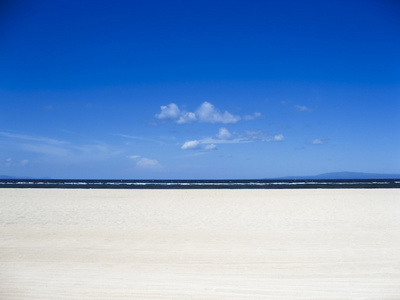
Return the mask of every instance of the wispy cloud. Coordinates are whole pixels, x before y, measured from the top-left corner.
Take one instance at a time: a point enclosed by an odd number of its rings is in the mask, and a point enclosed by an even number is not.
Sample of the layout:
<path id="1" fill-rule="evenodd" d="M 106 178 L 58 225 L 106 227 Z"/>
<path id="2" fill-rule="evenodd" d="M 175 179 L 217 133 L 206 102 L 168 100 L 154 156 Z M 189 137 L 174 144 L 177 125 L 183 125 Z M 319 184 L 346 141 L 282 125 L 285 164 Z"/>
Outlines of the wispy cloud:
<path id="1" fill-rule="evenodd" d="M 22 167 L 26 166 L 29 162 L 30 161 L 26 159 L 19 161 L 15 161 L 11 158 L 7 158 L 5 161 L 4 165 L 7 167 L 14 166 L 22 166 Z"/>
<path id="2" fill-rule="evenodd" d="M 157 161 L 158 160 L 142 157 L 139 155 L 131 155 L 127 157 L 133 160 L 136 160 L 136 166 L 139 168 L 149 170 L 157 170 L 165 168 Z"/>
<path id="3" fill-rule="evenodd" d="M 217 148 L 215 144 L 209 144 L 204 146 L 204 150 L 208 150 L 207 151 L 211 150 L 215 150 Z"/>
<path id="4" fill-rule="evenodd" d="M 273 138 L 273 140 L 278 142 L 283 141 L 284 141 L 285 138 L 284 137 L 282 134 L 278 134 L 280 135 L 275 135 Z"/>
<path id="5" fill-rule="evenodd" d="M 258 112 L 253 113 L 255 114 L 250 115 L 246 115 L 244 116 L 244 120 L 254 120 L 260 117 L 261 117 L 262 114 Z"/>
<path id="6" fill-rule="evenodd" d="M 23 166 L 26 166 L 29 162 L 30 161 L 26 159 L 21 161 L 20 160 L 20 164 Z"/>
<path id="7" fill-rule="evenodd" d="M 264 142 L 282 142 L 286 138 L 281 134 L 270 136 L 261 131 L 245 131 L 242 133 L 237 133 L 235 132 L 231 133 L 228 129 L 224 128 L 220 128 L 218 133 L 213 137 L 209 137 L 197 140 L 193 140 L 185 142 L 180 149 L 187 150 L 203 150 L 208 149 L 208 150 L 216 148 L 215 144 L 236 144 L 241 143 Z"/>
<path id="8" fill-rule="evenodd" d="M 256 131 L 251 131 L 247 130 L 242 133 L 231 133 L 225 128 L 220 128 L 219 132 L 216 136 L 221 142 L 230 143 L 234 142 L 235 143 L 258 142 L 284 141 L 284 136 L 280 134 L 272 136 L 258 130 Z"/>
<path id="9" fill-rule="evenodd" d="M 313 145 L 320 145 L 325 144 L 325 141 L 320 139 L 315 139 L 310 143 Z"/>
<path id="10" fill-rule="evenodd" d="M 150 170 L 158 169 L 162 169 L 163 167 L 157 160 L 153 159 L 145 158 L 141 158 L 136 164 L 139 168 L 146 169 L 152 169 Z"/>
<path id="11" fill-rule="evenodd" d="M 8 132 L 0 132 L 0 135 L 8 138 L 22 140 L 28 141 L 41 142 L 49 144 L 53 144 L 57 145 L 64 144 L 68 144 L 68 142 L 44 137 L 27 135 L 10 133 Z"/>
<path id="12" fill-rule="evenodd" d="M 244 131 L 244 133 L 237 135 L 241 138 L 245 140 L 252 141 L 260 141 L 262 142 L 267 141 L 271 141 L 272 139 L 270 136 L 263 132 L 258 130 L 259 131 L 252 131 L 246 130 L 248 131 Z"/>
<path id="13" fill-rule="evenodd" d="M 156 143 L 163 144 L 163 142 L 159 140 L 148 138 L 136 136 L 129 135 L 123 134 L 115 134 L 118 136 L 126 138 L 135 140 L 146 141 Z"/>
<path id="14" fill-rule="evenodd" d="M 12 158 L 7 158 L 5 161 L 5 165 L 7 166 L 11 166 L 13 162 Z"/>
<path id="15" fill-rule="evenodd" d="M 28 144 L 30 143 L 19 144 L 19 146 L 21 149 L 26 151 L 44 155 L 48 157 L 48 158 L 55 157 L 61 158 L 64 157 L 64 158 L 73 156 L 72 149 L 69 147 L 65 147 L 55 146 L 50 144 L 36 143 Z"/>
<path id="16" fill-rule="evenodd" d="M 306 106 L 300 105 L 295 105 L 294 107 L 297 111 L 302 112 L 311 112 L 312 110 L 312 109 Z"/>
<path id="17" fill-rule="evenodd" d="M 156 118 L 163 120 L 172 120 L 179 124 L 186 124 L 195 122 L 208 123 L 224 123 L 222 124 L 236 123 L 241 120 L 241 116 L 234 115 L 227 111 L 222 113 L 212 104 L 208 102 L 203 102 L 199 108 L 194 112 L 181 111 L 175 103 L 171 103 L 166 106 L 161 106 L 161 112 L 155 115 Z"/>
<path id="18" fill-rule="evenodd" d="M 120 154 L 122 150 L 108 145 L 99 141 L 85 144 L 76 144 L 71 142 L 63 141 L 51 138 L 31 135 L 10 133 L 6 132 L 0 132 L 0 135 L 9 139 L 8 144 L 15 149 L 24 151 L 32 154 L 36 154 L 36 158 L 42 161 L 48 161 L 60 163 L 66 163 L 87 161 L 100 160 L 105 159 Z M 25 166 L 29 161 L 25 160 L 20 163 Z"/>
<path id="19" fill-rule="evenodd" d="M 198 141 L 202 144 L 229 144 L 248 143 L 252 141 L 246 139 L 242 137 L 237 137 L 229 139 L 221 139 L 214 137 L 207 137 L 200 140 Z"/>

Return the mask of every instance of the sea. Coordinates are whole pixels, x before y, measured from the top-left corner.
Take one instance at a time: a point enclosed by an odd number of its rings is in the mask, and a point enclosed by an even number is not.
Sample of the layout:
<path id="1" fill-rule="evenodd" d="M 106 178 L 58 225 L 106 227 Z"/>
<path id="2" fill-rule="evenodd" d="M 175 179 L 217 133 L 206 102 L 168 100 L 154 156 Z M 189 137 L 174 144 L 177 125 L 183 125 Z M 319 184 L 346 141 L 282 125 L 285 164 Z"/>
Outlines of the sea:
<path id="1" fill-rule="evenodd" d="M 400 188 L 400 179 L 339 179 L 329 180 L 321 179 L 267 180 L 92 180 L 72 180 L 50 179 L 46 180 L 40 179 L 0 179 L 0 188 L 51 188 L 74 189 L 357 189 L 361 188 L 365 189 L 390 188 Z"/>

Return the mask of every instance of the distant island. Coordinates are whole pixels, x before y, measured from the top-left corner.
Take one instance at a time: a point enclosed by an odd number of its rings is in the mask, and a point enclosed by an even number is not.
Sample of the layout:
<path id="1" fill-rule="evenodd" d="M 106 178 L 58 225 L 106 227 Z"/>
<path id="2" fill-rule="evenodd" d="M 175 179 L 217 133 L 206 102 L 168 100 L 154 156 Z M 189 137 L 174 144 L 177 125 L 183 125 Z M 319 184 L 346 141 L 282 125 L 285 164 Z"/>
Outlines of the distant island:
<path id="1" fill-rule="evenodd" d="M 298 179 L 302 180 L 307 179 L 327 179 L 331 180 L 336 179 L 395 179 L 400 178 L 400 174 L 387 174 L 373 173 L 351 172 L 332 172 L 330 173 L 325 173 L 317 175 L 307 176 L 289 176 L 277 178 L 273 178 L 271 179 L 293 180 Z"/>

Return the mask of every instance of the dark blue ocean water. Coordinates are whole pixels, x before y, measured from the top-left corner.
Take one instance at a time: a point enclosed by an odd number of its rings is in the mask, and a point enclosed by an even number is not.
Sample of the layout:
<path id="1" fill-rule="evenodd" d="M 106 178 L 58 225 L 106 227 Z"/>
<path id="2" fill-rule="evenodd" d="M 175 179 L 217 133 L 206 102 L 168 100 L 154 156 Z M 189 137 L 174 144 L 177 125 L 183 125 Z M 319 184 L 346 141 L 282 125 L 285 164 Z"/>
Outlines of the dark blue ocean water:
<path id="1" fill-rule="evenodd" d="M 375 179 L 371 180 L 367 179 L 324 180 L 320 179 L 316 180 L 309 179 L 305 180 L 67 180 L 11 179 L 0 179 L 0 188 L 63 188 L 96 189 L 304 189 L 315 188 L 324 189 L 340 188 L 344 189 L 349 188 L 400 188 L 400 179 Z"/>

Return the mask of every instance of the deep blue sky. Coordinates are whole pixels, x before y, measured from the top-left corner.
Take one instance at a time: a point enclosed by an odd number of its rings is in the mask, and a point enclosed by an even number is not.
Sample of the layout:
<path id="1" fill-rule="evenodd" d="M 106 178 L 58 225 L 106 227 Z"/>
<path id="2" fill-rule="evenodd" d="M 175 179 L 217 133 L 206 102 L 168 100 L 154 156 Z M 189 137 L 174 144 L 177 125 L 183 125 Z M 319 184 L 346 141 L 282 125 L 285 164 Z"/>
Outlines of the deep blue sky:
<path id="1" fill-rule="evenodd" d="M 223 0 L 179 1 L 17 1 L 1 2 L 0 13 L 0 174 L 19 176 L 63 178 L 239 178 L 260 178 L 342 171 L 400 173 L 400 3 L 389 0 L 337 1 L 286 0 L 280 1 Z"/>

